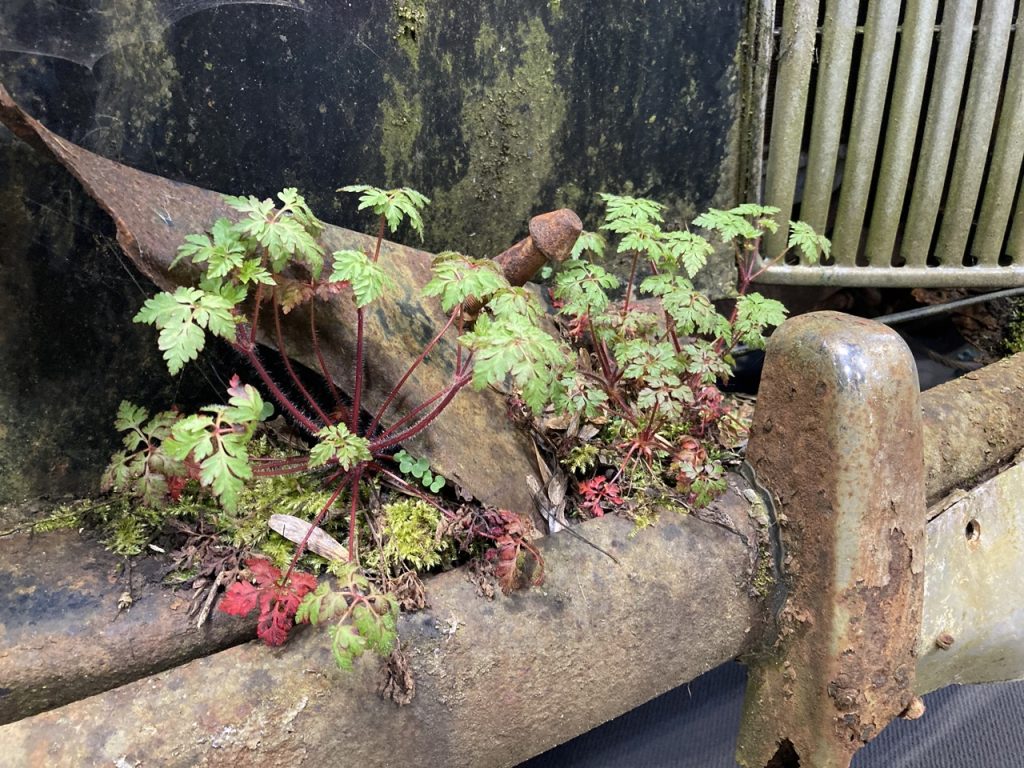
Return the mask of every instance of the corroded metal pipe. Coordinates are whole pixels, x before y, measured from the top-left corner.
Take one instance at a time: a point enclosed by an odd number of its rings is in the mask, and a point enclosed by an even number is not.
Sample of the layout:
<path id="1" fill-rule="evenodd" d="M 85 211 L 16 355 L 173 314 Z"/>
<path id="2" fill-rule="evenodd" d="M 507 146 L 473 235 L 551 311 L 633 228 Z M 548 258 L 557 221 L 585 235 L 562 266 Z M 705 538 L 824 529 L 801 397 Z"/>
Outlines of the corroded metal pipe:
<path id="1" fill-rule="evenodd" d="M 690 680 L 747 648 L 760 617 L 760 599 L 750 587 L 753 569 L 751 506 L 736 481 L 708 514 L 719 522 L 666 512 L 657 526 L 635 533 L 631 522 L 612 516 L 588 522 L 578 529 L 596 545 L 616 556 L 618 563 L 565 532 L 538 541 L 545 560 L 544 586 L 488 602 L 460 569 L 427 580 L 428 611 L 402 617 L 399 633 L 410 657 L 418 692 L 410 705 L 399 708 L 376 695 L 379 661 L 365 656 L 347 674 L 335 668 L 323 631 L 299 631 L 285 648 L 273 649 L 251 642 L 46 713 L 0 727 L 0 754 L 19 756 L 18 765 L 72 766 L 121 764 L 174 766 L 321 765 L 342 760 L 348 766 L 511 766 Z"/>

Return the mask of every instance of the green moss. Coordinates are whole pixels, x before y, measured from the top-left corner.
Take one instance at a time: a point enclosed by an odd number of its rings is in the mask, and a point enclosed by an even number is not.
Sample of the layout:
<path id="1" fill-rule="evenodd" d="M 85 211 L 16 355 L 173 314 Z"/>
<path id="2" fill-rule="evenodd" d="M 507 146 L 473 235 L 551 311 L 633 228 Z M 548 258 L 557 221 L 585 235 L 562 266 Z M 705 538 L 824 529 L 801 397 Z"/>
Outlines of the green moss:
<path id="1" fill-rule="evenodd" d="M 478 254 L 497 252 L 510 245 L 508 234 L 510 224 L 523 227 L 540 202 L 541 189 L 553 175 L 557 162 L 556 149 L 568 111 L 566 97 L 554 82 L 555 62 L 551 38 L 541 20 L 535 18 L 512 29 L 499 31 L 484 23 L 473 46 L 478 72 L 493 73 L 493 80 L 485 87 L 465 85 L 460 131 L 467 148 L 468 163 L 461 179 L 449 189 L 433 189 L 434 207 L 433 226 L 428 239 Z"/>
<path id="2" fill-rule="evenodd" d="M 400 0 L 394 5 L 397 28 L 394 38 L 400 48 L 406 55 L 415 68 L 418 66 L 418 51 L 423 29 L 427 19 L 425 0 Z"/>
<path id="3" fill-rule="evenodd" d="M 758 549 L 756 565 L 752 580 L 752 587 L 754 591 L 759 597 L 763 598 L 767 597 L 774 587 L 775 581 L 772 572 L 772 555 L 767 543 L 762 543 Z"/>
<path id="4" fill-rule="evenodd" d="M 1017 353 L 1024 352 L 1024 299 L 1019 299 L 1014 302 L 1013 311 L 1013 318 L 1010 322 L 1006 330 L 1004 343 L 1008 352 L 1012 354 Z"/>
<path id="5" fill-rule="evenodd" d="M 422 98 L 417 94 L 411 98 L 406 88 L 398 79 L 390 75 L 385 75 L 385 82 L 391 89 L 391 96 L 381 103 L 381 140 L 380 151 L 384 161 L 386 185 L 399 186 L 406 182 L 412 170 L 412 162 L 415 142 L 422 129 L 423 113 Z"/>
<path id="6" fill-rule="evenodd" d="M 175 61 L 164 44 L 166 20 L 156 0 L 113 0 L 107 13 L 110 23 L 105 49 L 115 52 L 110 59 L 116 63 L 116 76 L 100 78 L 94 113 L 106 117 L 90 144 L 92 148 L 108 154 L 120 154 L 124 147 L 146 146 L 151 140 L 150 130 L 159 123 L 165 123 L 160 119 L 170 106 L 173 92 L 179 85 L 180 78 Z"/>
<path id="7" fill-rule="evenodd" d="M 440 512 L 432 506 L 420 500 L 404 500 L 386 505 L 383 509 L 384 556 L 391 562 L 404 562 L 419 570 L 427 569 L 439 565 L 452 554 L 450 540 L 438 540 L 437 531 L 441 521 Z"/>

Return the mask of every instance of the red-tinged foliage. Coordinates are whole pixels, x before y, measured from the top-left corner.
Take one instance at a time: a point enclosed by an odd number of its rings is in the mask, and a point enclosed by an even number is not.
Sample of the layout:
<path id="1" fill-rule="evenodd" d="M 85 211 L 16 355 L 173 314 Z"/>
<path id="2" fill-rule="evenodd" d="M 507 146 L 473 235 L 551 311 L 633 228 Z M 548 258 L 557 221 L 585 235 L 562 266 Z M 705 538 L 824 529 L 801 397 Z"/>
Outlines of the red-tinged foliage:
<path id="1" fill-rule="evenodd" d="M 237 581 L 229 587 L 219 605 L 219 610 L 232 615 L 245 616 L 258 606 L 257 636 L 268 645 L 275 646 L 281 645 L 286 641 L 291 628 L 294 624 L 293 618 L 303 597 L 317 587 L 317 580 L 313 575 L 293 570 L 288 581 L 282 584 L 280 570 L 264 558 L 252 558 L 245 563 L 252 573 L 255 584 L 248 581 Z"/>
<path id="2" fill-rule="evenodd" d="M 508 594 L 523 586 L 525 576 L 520 559 L 521 555 L 526 555 L 533 559 L 536 569 L 531 581 L 534 585 L 543 581 L 543 559 L 538 551 L 527 539 L 528 531 L 522 518 L 508 510 L 488 510 L 482 516 L 477 529 L 477 533 L 493 540 L 494 546 L 485 553 L 486 560 L 493 561 L 495 576 L 503 593 Z"/>
<path id="3" fill-rule="evenodd" d="M 184 488 L 188 481 L 188 478 L 183 476 L 171 476 L 166 478 L 167 488 L 167 495 L 173 502 L 179 502 Z"/>
<path id="4" fill-rule="evenodd" d="M 588 511 L 593 517 L 602 517 L 607 509 L 605 503 L 616 506 L 625 503 L 620 494 L 620 489 L 617 483 L 609 482 L 605 477 L 599 476 L 586 481 L 579 482 L 578 487 L 583 498 L 581 508 Z"/>

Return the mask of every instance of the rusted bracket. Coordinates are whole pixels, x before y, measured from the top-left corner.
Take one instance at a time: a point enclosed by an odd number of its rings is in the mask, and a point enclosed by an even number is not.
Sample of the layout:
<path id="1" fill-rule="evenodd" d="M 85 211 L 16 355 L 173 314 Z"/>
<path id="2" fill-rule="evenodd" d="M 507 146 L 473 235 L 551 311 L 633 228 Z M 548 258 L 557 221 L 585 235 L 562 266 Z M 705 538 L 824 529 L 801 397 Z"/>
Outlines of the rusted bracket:
<path id="1" fill-rule="evenodd" d="M 786 590 L 776 620 L 777 636 L 749 660 L 750 673 L 737 757 L 744 766 L 847 768 L 854 753 L 913 702 L 916 647 L 922 611 L 925 522 L 925 484 L 919 387 L 912 355 L 896 333 L 880 325 L 838 313 L 822 312 L 795 318 L 780 328 L 770 341 L 747 457 L 762 484 L 774 494 L 783 556 L 781 589 Z"/>

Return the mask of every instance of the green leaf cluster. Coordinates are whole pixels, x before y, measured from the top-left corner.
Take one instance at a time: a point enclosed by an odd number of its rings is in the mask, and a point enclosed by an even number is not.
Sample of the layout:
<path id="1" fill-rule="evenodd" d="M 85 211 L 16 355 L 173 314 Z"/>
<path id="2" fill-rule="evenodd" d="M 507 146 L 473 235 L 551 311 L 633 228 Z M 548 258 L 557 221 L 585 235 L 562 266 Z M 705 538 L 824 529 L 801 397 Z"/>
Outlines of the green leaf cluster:
<path id="1" fill-rule="evenodd" d="M 330 282 L 346 282 L 350 284 L 354 294 L 356 306 L 362 308 L 381 297 L 387 289 L 394 287 L 394 282 L 386 273 L 380 264 L 371 260 L 364 252 L 356 250 L 341 250 L 333 253 L 333 268 L 330 278 Z"/>
<path id="2" fill-rule="evenodd" d="M 223 295 L 196 288 L 181 286 L 172 293 L 162 292 L 147 300 L 134 318 L 135 322 L 152 324 L 159 330 L 158 345 L 172 375 L 179 373 L 186 363 L 196 359 L 206 343 L 204 329 L 233 343 L 235 339 L 238 317 L 233 311 L 235 305 Z"/>
<path id="3" fill-rule="evenodd" d="M 337 589 L 323 582 L 315 590 L 305 595 L 295 615 L 295 622 L 318 625 L 330 622 L 328 629 L 333 657 L 339 668 L 350 671 L 356 658 L 369 650 L 385 658 L 391 653 L 397 640 L 397 620 L 400 606 L 392 595 L 378 592 L 355 566 L 349 564 L 340 568 Z"/>
<path id="4" fill-rule="evenodd" d="M 360 462 L 370 461 L 372 457 L 369 450 L 369 442 L 364 438 L 351 432 L 345 424 L 340 423 L 322 428 L 318 433 L 319 442 L 311 449 L 309 467 L 315 467 L 322 466 L 334 460 L 342 469 L 348 470 Z"/>
<path id="5" fill-rule="evenodd" d="M 181 417 L 173 411 L 160 412 L 151 418 L 147 409 L 125 400 L 120 403 L 115 421 L 115 429 L 125 433 L 122 439 L 123 449 L 115 452 L 101 479 L 101 491 L 114 492 L 149 506 L 157 507 L 165 505 L 168 489 L 168 478 L 185 476 L 186 472 L 184 464 L 165 450 L 164 443 L 171 435 L 171 430 Z"/>
<path id="6" fill-rule="evenodd" d="M 450 250 L 436 256 L 432 263 L 432 278 L 423 288 L 423 295 L 429 297 L 436 296 L 440 298 L 442 309 L 446 312 L 450 312 L 468 299 L 474 298 L 482 302 L 488 302 L 497 292 L 510 287 L 497 263 L 489 259 L 475 259 Z"/>
<path id="7" fill-rule="evenodd" d="M 393 457 L 398 463 L 400 472 L 404 475 L 411 476 L 420 481 L 425 488 L 436 494 L 443 488 L 446 482 L 444 477 L 431 472 L 428 461 L 423 458 L 416 459 L 404 450 L 399 450 Z"/>
<path id="8" fill-rule="evenodd" d="M 343 187 L 335 191 L 359 194 L 359 203 L 358 210 L 369 208 L 375 214 L 384 218 L 391 232 L 395 233 L 403 220 L 408 220 L 410 226 L 423 240 L 423 224 L 420 212 L 430 203 L 430 199 L 413 189 L 405 187 L 387 190 L 363 184 L 357 184 Z"/>

